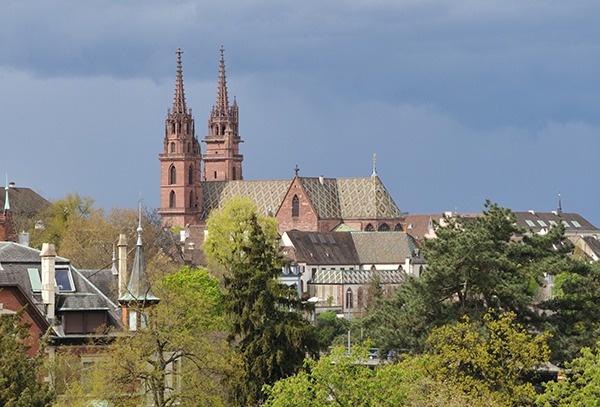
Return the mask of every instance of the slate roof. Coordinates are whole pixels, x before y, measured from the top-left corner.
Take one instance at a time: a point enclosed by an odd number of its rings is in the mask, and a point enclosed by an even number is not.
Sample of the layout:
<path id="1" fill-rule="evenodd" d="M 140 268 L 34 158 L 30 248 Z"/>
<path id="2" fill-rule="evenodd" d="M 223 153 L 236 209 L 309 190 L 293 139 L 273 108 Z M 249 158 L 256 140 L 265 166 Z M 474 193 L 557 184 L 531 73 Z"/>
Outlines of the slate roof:
<path id="1" fill-rule="evenodd" d="M 394 219 L 401 218 L 402 214 L 379 178 L 375 175 L 368 178 L 321 178 L 299 177 L 300 182 L 320 219 L 370 219 L 374 218 L 383 219 Z M 272 215 L 276 213 L 282 203 L 293 180 L 236 180 L 234 181 L 206 181 L 202 182 L 204 217 L 208 216 L 211 210 L 219 208 L 226 202 L 236 196 L 246 196 L 256 203 L 260 212 L 267 215 Z"/>
<path id="2" fill-rule="evenodd" d="M 41 281 L 41 259 L 39 250 L 12 242 L 0 242 L 0 284 L 11 284 L 19 286 L 41 313 L 46 312 L 40 291 L 33 291 L 28 269 L 36 270 Z M 56 313 L 68 311 L 105 310 L 109 312 L 111 324 L 119 326 L 118 305 L 112 301 L 71 264 L 67 259 L 57 256 L 55 262 L 57 269 L 68 267 L 72 278 L 74 292 L 61 292 L 57 294 Z"/>
<path id="3" fill-rule="evenodd" d="M 600 258 L 600 242 L 596 237 L 590 236 L 584 236 L 582 238 L 585 243 L 591 251 L 595 254 L 597 258 Z"/>

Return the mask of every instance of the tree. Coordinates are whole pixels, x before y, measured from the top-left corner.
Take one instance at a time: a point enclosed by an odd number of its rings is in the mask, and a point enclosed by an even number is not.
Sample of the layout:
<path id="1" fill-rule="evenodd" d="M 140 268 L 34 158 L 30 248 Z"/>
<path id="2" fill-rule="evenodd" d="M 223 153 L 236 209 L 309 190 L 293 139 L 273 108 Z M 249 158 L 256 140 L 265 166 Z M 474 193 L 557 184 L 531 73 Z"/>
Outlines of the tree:
<path id="1" fill-rule="evenodd" d="M 549 311 L 546 318 L 547 328 L 553 335 L 549 342 L 553 351 L 552 356 L 554 362 L 561 365 L 578 356 L 580 348 L 593 347 L 600 336 L 600 263 L 589 264 L 582 262 L 577 262 L 574 266 L 555 277 L 554 293 L 555 297 L 541 304 L 541 308 Z"/>
<path id="2" fill-rule="evenodd" d="M 432 356 L 429 363 L 429 370 L 434 378 L 457 387 L 467 395 L 472 394 L 482 395 L 487 399 L 496 401 L 501 405 L 531 405 L 535 397 L 535 390 L 529 379 L 533 371 L 549 360 L 550 350 L 546 342 L 548 334 L 537 335 L 528 333 L 524 327 L 516 322 L 516 315 L 512 312 L 504 313 L 491 310 L 483 318 L 483 325 L 471 321 L 468 317 L 464 317 L 462 322 L 454 325 L 448 325 L 435 329 L 428 338 L 428 343 L 431 349 Z"/>
<path id="3" fill-rule="evenodd" d="M 540 322 L 532 306 L 544 273 L 555 275 L 573 266 L 567 256 L 568 248 L 560 244 L 564 238 L 562 228 L 551 229 L 546 235 L 527 235 L 515 225 L 515 217 L 510 210 L 487 201 L 485 205 L 483 214 L 475 218 L 445 217 L 442 223 L 436 226 L 437 238 L 425 241 L 424 250 L 427 266 L 421 277 L 408 277 L 392 299 L 380 301 L 380 306 L 366 321 L 372 337 L 380 347 L 391 349 L 410 349 L 419 353 L 423 348 L 428 334 L 436 327 L 459 321 L 464 314 L 474 321 L 480 321 L 489 308 L 496 308 L 503 311 L 513 311 L 517 316 L 518 321 L 528 326 L 537 326 Z"/>
<path id="4" fill-rule="evenodd" d="M 8 407 L 41 407 L 50 406 L 54 398 L 53 393 L 47 384 L 42 381 L 42 353 L 30 358 L 27 354 L 29 347 L 27 343 L 29 336 L 28 326 L 20 322 L 24 311 L 20 311 L 14 314 L 0 314 L 0 405 Z"/>
<path id="5" fill-rule="evenodd" d="M 232 402 L 241 405 L 256 405 L 264 398 L 262 391 L 263 385 L 273 383 L 296 372 L 302 364 L 307 352 L 316 352 L 318 346 L 312 326 L 304 317 L 302 312 L 306 307 L 298 296 L 296 290 L 277 281 L 285 260 L 279 254 L 275 220 L 259 216 L 254 204 L 247 200 L 237 199 L 218 211 L 211 213 L 208 223 L 208 235 L 204 246 L 210 263 L 219 265 L 224 271 L 224 309 L 231 322 L 229 339 L 240 359 L 240 369 L 237 376 L 230 381 L 232 392 Z"/>
<path id="6" fill-rule="evenodd" d="M 229 356 L 222 311 L 221 295 L 218 280 L 210 276 L 206 270 L 185 267 L 174 274 L 164 278 L 152 289 L 161 299 L 157 305 L 138 310 L 146 315 L 147 325 L 135 331 L 118 336 L 100 356 L 96 365 L 86 373 L 79 384 L 72 387 L 61 399 L 61 405 L 84 405 L 91 400 L 105 400 L 116 405 L 127 406 L 137 406 L 146 402 L 158 407 L 177 405 L 184 406 L 225 406 L 226 395 L 221 383 L 224 376 L 231 374 Z"/>
<path id="7" fill-rule="evenodd" d="M 537 400 L 537 405 L 546 407 L 565 406 L 598 406 L 600 398 L 600 341 L 593 348 L 587 347 L 582 348 L 579 357 L 567 363 L 568 373 L 564 377 L 562 381 L 546 383 L 544 393 L 539 396 Z"/>

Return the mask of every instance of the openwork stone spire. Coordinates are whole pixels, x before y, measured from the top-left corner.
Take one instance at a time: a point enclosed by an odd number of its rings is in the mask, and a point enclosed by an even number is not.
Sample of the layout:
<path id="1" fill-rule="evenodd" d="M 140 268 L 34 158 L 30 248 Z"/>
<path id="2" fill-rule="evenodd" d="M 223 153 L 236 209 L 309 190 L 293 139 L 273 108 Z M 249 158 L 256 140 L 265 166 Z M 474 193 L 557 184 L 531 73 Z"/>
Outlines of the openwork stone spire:
<path id="1" fill-rule="evenodd" d="M 173 106 L 173 114 L 183 114 L 187 113 L 186 103 L 185 98 L 183 81 L 182 66 L 182 54 L 183 52 L 179 47 L 176 53 L 177 53 L 177 71 L 175 91 Z"/>
<path id="2" fill-rule="evenodd" d="M 229 107 L 226 78 L 224 56 L 224 49 L 221 45 L 220 52 L 220 62 L 219 81 L 218 85 L 217 98 L 215 108 L 215 115 L 223 117 L 229 115 Z"/>

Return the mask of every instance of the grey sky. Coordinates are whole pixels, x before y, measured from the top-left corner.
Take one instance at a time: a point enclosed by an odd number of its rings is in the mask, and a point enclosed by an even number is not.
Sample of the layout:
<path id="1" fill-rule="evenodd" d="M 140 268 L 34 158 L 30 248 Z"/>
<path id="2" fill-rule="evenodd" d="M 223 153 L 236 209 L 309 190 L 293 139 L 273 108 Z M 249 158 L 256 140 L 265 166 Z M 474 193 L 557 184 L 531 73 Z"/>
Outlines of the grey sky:
<path id="1" fill-rule="evenodd" d="M 182 47 L 187 105 L 193 109 L 198 137 L 204 138 L 209 111 L 216 98 L 219 47 L 224 44 L 230 97 L 237 96 L 239 108 L 245 179 L 290 179 L 297 163 L 302 176 L 361 177 L 371 174 L 373 152 L 377 153 L 377 171 L 402 211 L 413 213 L 480 211 L 486 198 L 516 210 L 555 210 L 558 190 L 562 193 L 564 211 L 578 212 L 600 227 L 600 192 L 591 181 L 597 172 L 600 146 L 600 83 L 597 72 L 600 63 L 600 3 L 593 1 L 458 0 L 454 1 L 396 0 L 219 1 L 38 1 L 4 0 L 0 18 L 0 114 L 2 139 L 0 169 L 19 185 L 30 187 L 53 200 L 74 192 L 95 198 L 99 207 L 135 207 L 140 193 L 147 207 L 159 206 L 159 163 L 166 111 L 171 106 L 175 79 L 175 49 Z"/>

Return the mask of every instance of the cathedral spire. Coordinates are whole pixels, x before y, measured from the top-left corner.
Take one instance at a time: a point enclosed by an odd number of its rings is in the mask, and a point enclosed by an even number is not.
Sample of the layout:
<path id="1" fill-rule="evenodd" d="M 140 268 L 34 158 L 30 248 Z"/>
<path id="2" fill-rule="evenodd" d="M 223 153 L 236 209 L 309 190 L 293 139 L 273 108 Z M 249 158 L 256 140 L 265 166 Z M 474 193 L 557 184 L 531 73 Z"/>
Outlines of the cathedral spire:
<path id="1" fill-rule="evenodd" d="M 229 115 L 229 106 L 227 90 L 227 86 L 225 69 L 224 54 L 224 48 L 225 47 L 221 46 L 220 51 L 220 60 L 219 81 L 218 85 L 217 98 L 215 108 L 215 113 L 219 116 L 223 117 Z"/>
<path id="2" fill-rule="evenodd" d="M 182 67 L 182 57 L 183 51 L 178 47 L 177 52 L 177 71 L 175 91 L 173 106 L 173 114 L 185 114 L 187 111 L 185 97 L 183 82 Z"/>

